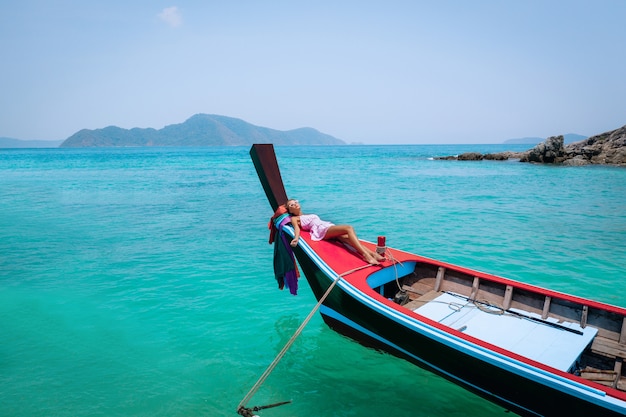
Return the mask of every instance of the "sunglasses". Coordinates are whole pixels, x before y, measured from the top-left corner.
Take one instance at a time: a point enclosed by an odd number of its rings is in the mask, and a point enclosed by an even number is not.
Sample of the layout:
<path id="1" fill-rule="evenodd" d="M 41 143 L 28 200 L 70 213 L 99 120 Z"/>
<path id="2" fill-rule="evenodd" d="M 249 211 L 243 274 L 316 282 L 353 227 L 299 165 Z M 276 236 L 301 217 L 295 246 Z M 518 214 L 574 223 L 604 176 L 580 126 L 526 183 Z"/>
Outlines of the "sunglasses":
<path id="1" fill-rule="evenodd" d="M 286 206 L 290 207 L 294 207 L 299 204 L 299 201 L 298 200 L 294 200 L 292 201 Z"/>

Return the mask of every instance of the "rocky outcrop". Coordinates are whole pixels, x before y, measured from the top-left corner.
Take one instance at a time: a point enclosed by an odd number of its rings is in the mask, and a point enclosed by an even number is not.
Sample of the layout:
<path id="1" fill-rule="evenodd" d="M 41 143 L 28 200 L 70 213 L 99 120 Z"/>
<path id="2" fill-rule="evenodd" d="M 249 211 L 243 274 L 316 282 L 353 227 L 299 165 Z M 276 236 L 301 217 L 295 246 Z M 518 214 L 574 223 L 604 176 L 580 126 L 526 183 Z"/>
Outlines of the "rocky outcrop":
<path id="1" fill-rule="evenodd" d="M 457 159 L 460 160 L 468 160 L 472 161 L 479 160 L 483 159 L 485 157 L 480 153 L 474 152 L 470 152 L 468 153 L 464 153 L 459 155 Z"/>
<path id="2" fill-rule="evenodd" d="M 489 160 L 500 160 L 517 159 L 521 162 L 552 164 L 560 164 L 568 166 L 578 166 L 592 164 L 602 164 L 626 166 L 626 126 L 612 131 L 590 137 L 584 140 L 566 145 L 564 145 L 564 135 L 550 137 L 530 150 L 523 152 L 506 152 L 491 154 L 484 154 L 473 152 L 461 154 L 457 156 L 436 158 L 437 159 L 452 159 L 468 161 Z"/>
<path id="3" fill-rule="evenodd" d="M 455 160 L 470 161 L 491 160 L 502 161 L 512 159 L 521 159 L 527 152 L 519 152 L 505 151 L 507 152 L 495 153 L 491 153 L 483 154 L 476 152 L 471 152 L 459 154 L 458 156 L 451 156 L 437 157 L 434 159 L 443 160 Z"/>
<path id="4" fill-rule="evenodd" d="M 578 166 L 592 164 L 622 165 L 626 166 L 626 125 L 625 127 L 608 132 L 590 137 L 584 140 L 563 146 L 563 136 L 548 138 L 545 142 L 528 151 L 519 161 L 524 162 L 554 163 L 569 166 Z"/>
<path id="5" fill-rule="evenodd" d="M 550 137 L 521 156 L 520 162 L 555 163 L 562 160 L 565 153 L 564 144 L 564 137 L 562 136 L 556 136 Z"/>
<path id="6" fill-rule="evenodd" d="M 565 147 L 565 154 L 562 163 L 566 165 L 608 164 L 613 165 L 626 165 L 626 125 L 621 128 L 594 136 L 582 141 L 570 144 Z"/>

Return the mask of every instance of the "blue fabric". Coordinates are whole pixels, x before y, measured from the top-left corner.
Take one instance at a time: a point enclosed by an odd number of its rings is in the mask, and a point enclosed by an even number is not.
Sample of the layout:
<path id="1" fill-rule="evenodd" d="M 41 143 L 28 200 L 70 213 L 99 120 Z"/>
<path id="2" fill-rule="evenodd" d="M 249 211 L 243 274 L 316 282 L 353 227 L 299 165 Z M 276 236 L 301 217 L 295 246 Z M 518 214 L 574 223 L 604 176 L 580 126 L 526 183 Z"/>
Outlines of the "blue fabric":
<path id="1" fill-rule="evenodd" d="M 298 283 L 298 273 L 292 248 L 290 247 L 291 237 L 284 230 L 284 225 L 288 224 L 290 220 L 288 215 L 279 217 L 276 221 L 278 237 L 274 242 L 274 269 L 275 277 L 281 290 L 286 286 L 292 295 L 297 295 Z"/>

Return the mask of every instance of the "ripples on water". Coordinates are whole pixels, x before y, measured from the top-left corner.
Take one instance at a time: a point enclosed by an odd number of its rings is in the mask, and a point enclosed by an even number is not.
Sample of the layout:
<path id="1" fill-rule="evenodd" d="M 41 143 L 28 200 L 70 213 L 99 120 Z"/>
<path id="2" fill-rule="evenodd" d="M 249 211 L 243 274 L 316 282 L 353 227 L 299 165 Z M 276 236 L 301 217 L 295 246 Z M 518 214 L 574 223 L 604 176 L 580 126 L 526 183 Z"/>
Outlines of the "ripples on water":
<path id="1" fill-rule="evenodd" d="M 0 302 L 0 415 L 41 416 L 112 415 L 145 416 L 235 415 L 235 407 L 316 303 L 304 279 L 297 298 L 276 290 L 271 267 L 272 248 L 267 244 L 267 222 L 270 212 L 245 148 L 204 149 L 0 150 Z M 362 238 L 373 241 L 380 234 L 387 235 L 388 244 L 443 260 L 626 307 L 623 285 L 626 260 L 626 170 L 608 167 L 557 168 L 506 162 L 433 161 L 431 157 L 475 150 L 486 152 L 504 150 L 473 146 L 356 146 L 352 147 L 276 148 L 289 195 L 300 199 L 305 210 L 339 223 L 353 223 Z M 263 416 L 451 415 L 502 415 L 501 409 L 399 359 L 373 352 L 328 330 L 317 315 L 249 405 L 292 399 L 294 404 L 263 412 Z"/>

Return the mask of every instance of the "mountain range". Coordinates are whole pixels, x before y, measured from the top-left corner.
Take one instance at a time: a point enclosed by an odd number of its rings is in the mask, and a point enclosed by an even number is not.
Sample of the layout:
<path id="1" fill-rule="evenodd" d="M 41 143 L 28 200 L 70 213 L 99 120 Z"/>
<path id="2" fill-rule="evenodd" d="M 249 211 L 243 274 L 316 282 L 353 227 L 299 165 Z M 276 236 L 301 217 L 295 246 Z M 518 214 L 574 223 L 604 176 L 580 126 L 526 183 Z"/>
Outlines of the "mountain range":
<path id="1" fill-rule="evenodd" d="M 182 123 L 169 125 L 161 129 L 143 128 L 124 129 L 119 127 L 113 126 L 93 130 L 83 129 L 66 139 L 60 146 L 65 147 L 131 147 L 154 146 L 235 146 L 250 145 L 254 143 L 272 143 L 276 145 L 337 145 L 346 144 L 341 140 L 311 128 L 302 128 L 286 131 L 281 131 L 253 125 L 240 119 L 217 115 L 201 114 L 196 114 Z"/>
<path id="2" fill-rule="evenodd" d="M 225 116 L 205 114 L 196 114 L 182 123 L 165 126 L 161 129 L 145 128 L 126 129 L 114 126 L 97 129 L 83 129 L 64 140 L 22 140 L 0 137 L 0 148 L 42 148 L 65 147 L 132 147 L 155 146 L 248 146 L 254 143 L 273 143 L 277 145 L 344 145 L 344 141 L 311 128 L 302 128 L 286 131 L 257 126 L 240 119 Z M 526 137 L 506 140 L 503 144 L 528 144 L 533 145 L 543 142 L 545 138 L 535 137 Z M 565 134 L 565 143 L 572 143 L 586 139 L 586 136 L 575 134 Z"/>

